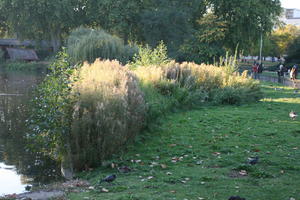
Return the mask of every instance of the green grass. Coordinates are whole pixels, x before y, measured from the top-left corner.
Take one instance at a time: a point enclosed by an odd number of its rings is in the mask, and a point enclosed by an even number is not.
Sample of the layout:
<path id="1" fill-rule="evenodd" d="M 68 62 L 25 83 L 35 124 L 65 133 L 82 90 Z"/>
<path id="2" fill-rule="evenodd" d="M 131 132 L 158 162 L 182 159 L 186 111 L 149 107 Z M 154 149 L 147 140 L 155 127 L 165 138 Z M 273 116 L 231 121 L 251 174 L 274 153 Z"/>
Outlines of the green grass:
<path id="1" fill-rule="evenodd" d="M 48 63 L 46 62 L 32 62 L 14 61 L 9 61 L 1 63 L 0 64 L 0 68 L 2 67 L 7 70 L 12 71 L 35 71 L 41 69 L 46 69 L 48 67 Z"/>
<path id="2" fill-rule="evenodd" d="M 81 173 L 79 177 L 90 181 L 95 188 L 94 190 L 85 190 L 79 193 L 70 193 L 67 198 L 76 200 L 87 199 L 100 199 L 123 200 L 131 199 L 142 200 L 155 199 L 160 200 L 175 199 L 182 200 L 186 199 L 225 200 L 234 195 L 238 195 L 249 200 L 280 200 L 300 197 L 300 121 L 289 119 L 288 114 L 292 109 L 299 112 L 300 99 L 299 93 L 295 94 L 291 88 L 262 83 L 265 96 L 260 102 L 241 106 L 211 106 L 196 110 L 171 114 L 162 120 L 159 129 L 144 134 L 144 137 L 137 140 L 136 145 L 128 147 L 127 153 L 120 154 L 110 161 L 107 166 L 87 172 Z M 135 170 L 127 174 L 118 173 L 116 169 L 111 168 L 109 163 L 128 166 Z M 104 183 L 99 184 L 99 180 L 109 174 L 117 173 L 117 179 L 112 185 Z M 258 165 L 247 165 L 247 158 L 251 156 L 260 156 Z M 240 170 L 246 170 L 247 176 L 238 175 Z M 101 192 L 102 188 L 106 188 L 110 192 Z M 283 89 L 274 91 L 275 87 Z M 172 158 L 178 162 L 172 162 Z"/>

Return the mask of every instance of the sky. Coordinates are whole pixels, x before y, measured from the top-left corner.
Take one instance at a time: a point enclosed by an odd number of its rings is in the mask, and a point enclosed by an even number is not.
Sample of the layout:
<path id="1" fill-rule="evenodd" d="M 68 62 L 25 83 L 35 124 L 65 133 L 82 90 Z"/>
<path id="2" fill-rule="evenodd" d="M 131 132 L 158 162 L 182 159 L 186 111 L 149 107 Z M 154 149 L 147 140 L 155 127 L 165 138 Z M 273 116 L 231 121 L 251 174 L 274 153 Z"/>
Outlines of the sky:
<path id="1" fill-rule="evenodd" d="M 281 0 L 282 7 L 285 8 L 296 8 L 300 9 L 300 0 Z"/>

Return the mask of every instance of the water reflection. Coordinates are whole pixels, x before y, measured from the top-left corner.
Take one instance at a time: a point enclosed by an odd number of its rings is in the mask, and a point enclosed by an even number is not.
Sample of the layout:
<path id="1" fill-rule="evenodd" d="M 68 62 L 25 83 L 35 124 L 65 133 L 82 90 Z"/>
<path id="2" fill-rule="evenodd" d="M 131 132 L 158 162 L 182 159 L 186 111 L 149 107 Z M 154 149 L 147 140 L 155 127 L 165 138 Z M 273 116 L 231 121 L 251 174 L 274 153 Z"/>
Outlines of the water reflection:
<path id="1" fill-rule="evenodd" d="M 27 178 L 18 174 L 17 174 L 15 166 L 10 166 L 3 164 L 5 163 L 0 163 L 0 196 L 6 194 L 18 193 L 25 192 L 25 188 L 27 184 Z"/>
<path id="2" fill-rule="evenodd" d="M 0 71 L 0 195 L 14 193 L 19 193 L 25 191 L 25 185 L 46 182 L 51 178 L 57 176 L 58 169 L 55 162 L 38 153 L 33 152 L 29 150 L 25 136 L 26 131 L 25 122 L 28 117 L 29 109 L 29 103 L 32 96 L 32 90 L 43 78 L 42 73 L 27 73 L 21 72 L 17 73 Z"/>

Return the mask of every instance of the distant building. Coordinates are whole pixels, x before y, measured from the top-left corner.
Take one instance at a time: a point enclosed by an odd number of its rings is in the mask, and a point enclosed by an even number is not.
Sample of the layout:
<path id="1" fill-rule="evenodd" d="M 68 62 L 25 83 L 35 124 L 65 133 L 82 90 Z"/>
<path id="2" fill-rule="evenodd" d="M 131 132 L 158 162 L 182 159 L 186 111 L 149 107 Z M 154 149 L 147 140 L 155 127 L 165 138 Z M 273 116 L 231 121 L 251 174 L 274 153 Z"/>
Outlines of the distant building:
<path id="1" fill-rule="evenodd" d="M 283 15 L 282 16 L 280 20 L 285 23 L 285 24 L 290 25 L 300 26 L 300 9 L 284 9 Z"/>
<path id="2" fill-rule="evenodd" d="M 0 48 L 4 53 L 4 59 L 15 60 L 34 61 L 40 60 L 39 59 L 35 51 L 31 48 L 29 47 L 33 47 L 35 45 L 34 42 L 28 40 L 24 41 L 20 41 L 16 39 L 0 39 Z"/>

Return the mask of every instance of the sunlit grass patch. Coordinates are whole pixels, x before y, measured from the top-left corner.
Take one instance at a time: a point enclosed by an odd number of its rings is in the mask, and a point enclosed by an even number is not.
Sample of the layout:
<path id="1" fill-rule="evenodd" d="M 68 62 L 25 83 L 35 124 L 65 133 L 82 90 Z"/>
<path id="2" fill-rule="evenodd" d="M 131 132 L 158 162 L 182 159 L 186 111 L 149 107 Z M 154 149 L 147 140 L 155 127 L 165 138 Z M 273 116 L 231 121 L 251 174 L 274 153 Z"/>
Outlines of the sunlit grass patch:
<path id="1" fill-rule="evenodd" d="M 283 90 L 274 90 L 272 84 L 263 84 L 263 90 L 268 91 L 264 96 L 271 101 L 261 101 L 257 103 L 238 106 L 213 106 L 203 107 L 198 110 L 169 114 L 162 122 L 161 128 L 146 134 L 145 139 L 137 144 L 129 147 L 127 151 L 111 160 L 107 166 L 94 171 L 82 173 L 79 177 L 88 179 L 96 186 L 97 190 L 78 194 L 69 194 L 70 199 L 79 199 L 87 196 L 93 199 L 198 199 L 222 200 L 238 195 L 247 199 L 266 199 L 279 200 L 298 197 L 300 191 L 299 162 L 300 148 L 300 120 L 290 120 L 288 114 L 291 109 L 299 109 L 300 99 L 294 96 L 290 87 Z M 98 181 L 106 175 L 116 173 L 118 177 L 113 185 L 102 184 L 97 186 Z M 119 173 L 115 168 L 111 168 L 111 162 L 119 166 L 126 165 L 134 170 L 127 174 Z M 248 165 L 248 158 L 252 156 L 259 156 L 259 162 L 255 165 Z M 277 97 L 288 100 L 284 101 L 273 102 Z M 109 192 L 101 192 L 102 187 L 107 188 Z"/>

